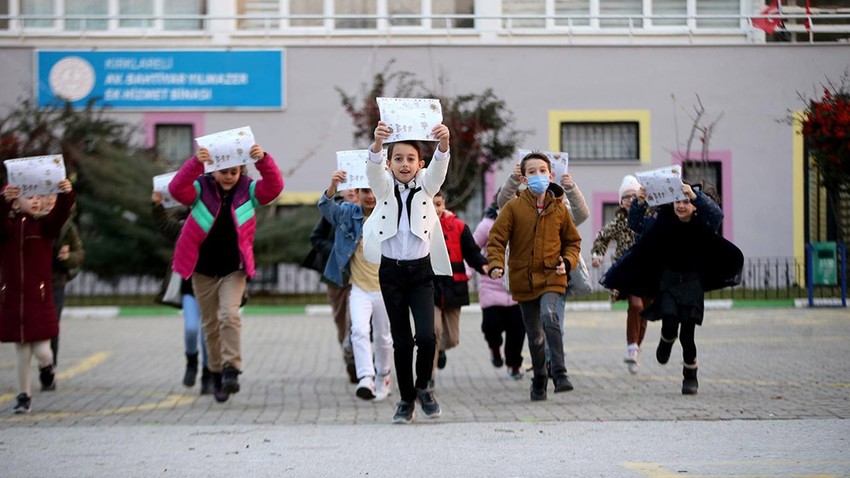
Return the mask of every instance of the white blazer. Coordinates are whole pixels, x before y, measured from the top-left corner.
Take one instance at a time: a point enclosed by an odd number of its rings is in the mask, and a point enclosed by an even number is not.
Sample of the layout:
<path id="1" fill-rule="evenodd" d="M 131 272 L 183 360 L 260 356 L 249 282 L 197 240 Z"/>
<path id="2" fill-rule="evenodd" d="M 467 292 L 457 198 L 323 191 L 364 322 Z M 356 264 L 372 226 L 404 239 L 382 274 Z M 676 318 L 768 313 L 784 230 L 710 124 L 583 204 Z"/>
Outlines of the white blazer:
<path id="1" fill-rule="evenodd" d="M 414 195 L 410 203 L 410 228 L 412 233 L 421 239 L 430 243 L 430 254 L 432 269 L 436 275 L 452 276 L 452 270 L 441 226 L 433 204 L 433 197 L 440 189 L 445 179 L 450 158 L 442 160 L 432 158 L 429 167 L 420 169 L 415 178 L 416 184 L 421 188 Z M 369 184 L 377 200 L 376 207 L 364 225 L 363 235 L 364 247 L 364 256 L 371 262 L 379 264 L 381 259 L 381 242 L 395 236 L 398 231 L 399 207 L 395 192 L 396 185 L 392 173 L 386 170 L 384 161 L 377 163 L 367 159 L 367 175 Z"/>

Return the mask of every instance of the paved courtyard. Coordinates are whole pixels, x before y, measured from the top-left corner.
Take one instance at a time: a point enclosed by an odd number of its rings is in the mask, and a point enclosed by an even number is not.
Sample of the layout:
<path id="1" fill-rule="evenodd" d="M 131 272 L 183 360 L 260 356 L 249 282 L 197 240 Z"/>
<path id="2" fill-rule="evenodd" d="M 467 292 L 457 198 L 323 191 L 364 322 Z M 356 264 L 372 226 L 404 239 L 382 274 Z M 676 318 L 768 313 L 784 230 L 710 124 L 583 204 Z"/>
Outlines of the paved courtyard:
<path id="1" fill-rule="evenodd" d="M 832 463 L 817 473 L 828 476 L 850 475 L 850 460 L 839 458 L 848 447 L 850 398 L 850 313 L 845 309 L 737 309 L 708 311 L 704 326 L 697 330 L 700 388 L 698 396 L 681 396 L 681 350 L 677 343 L 669 365 L 659 366 L 653 358 L 660 324 L 650 323 L 640 373 L 632 377 L 623 365 L 625 312 L 567 312 L 565 338 L 567 366 L 576 391 L 549 395 L 548 401 L 532 403 L 528 398 L 529 380 L 514 381 L 490 364 L 477 313 L 462 315 L 461 345 L 448 352 L 448 366 L 436 375 L 437 395 L 444 412 L 438 421 L 418 417 L 414 426 L 389 426 L 398 394 L 379 404 L 358 400 L 346 377 L 330 316 L 297 315 L 245 315 L 243 322 L 244 371 L 241 392 L 222 405 L 183 386 L 182 321 L 179 316 L 70 319 L 63 320 L 58 391 L 41 393 L 35 380 L 32 414 L 14 416 L 11 411 L 16 393 L 14 346 L 6 343 L 0 351 L 0 459 L 13 476 L 30 476 L 25 470 L 57 471 L 38 460 L 38 445 L 61 439 L 53 454 L 81 447 L 75 440 L 101 440 L 101 450 L 122 454 L 110 437 L 119 437 L 129 456 L 168 456 L 149 440 L 161 440 L 163 445 L 180 436 L 213 437 L 215 443 L 228 443 L 229 434 L 262 443 L 265 436 L 297 430 L 307 450 L 333 451 L 328 440 L 382 437 L 408 440 L 412 434 L 433 437 L 438 454 L 477 453 L 498 456 L 511 451 L 490 448 L 504 437 L 516 438 L 520 451 L 549 433 L 558 436 L 565 430 L 587 430 L 587 443 L 614 443 L 633 434 L 628 449 L 662 439 L 665 447 L 676 447 L 676 432 L 688 438 L 688 427 L 715 427 L 729 437 L 719 443 L 729 447 L 739 433 L 764 433 L 783 447 L 803 446 L 792 438 L 801 427 L 800 441 L 811 435 L 823 440 L 807 463 Z M 642 462 L 616 461 L 616 469 L 629 476 L 666 476 Z M 293 468 L 291 476 L 320 475 L 303 467 Z M 615 438 L 594 438 L 592 431 L 615 433 Z M 318 468 L 327 476 L 345 476 L 349 473 Z M 591 460 L 586 471 L 599 471 L 599 462 Z M 134 469 L 133 476 L 150 476 L 147 469 Z M 327 459 L 360 459 L 332 453 Z M 384 470 L 372 470 L 371 476 L 392 476 Z M 477 440 L 489 444 L 483 448 L 468 447 Z M 375 453 L 391 445 L 374 442 Z M 81 467 L 78 476 L 98 474 Z M 572 435 L 569 439 L 580 447 L 583 439 Z M 65 457 L 73 467 L 86 463 Z M 704 446 L 709 437 L 693 437 Z M 538 476 L 520 472 L 505 476 Z M 25 446 L 14 437 L 27 437 Z M 646 436 L 639 430 L 657 430 Z"/>

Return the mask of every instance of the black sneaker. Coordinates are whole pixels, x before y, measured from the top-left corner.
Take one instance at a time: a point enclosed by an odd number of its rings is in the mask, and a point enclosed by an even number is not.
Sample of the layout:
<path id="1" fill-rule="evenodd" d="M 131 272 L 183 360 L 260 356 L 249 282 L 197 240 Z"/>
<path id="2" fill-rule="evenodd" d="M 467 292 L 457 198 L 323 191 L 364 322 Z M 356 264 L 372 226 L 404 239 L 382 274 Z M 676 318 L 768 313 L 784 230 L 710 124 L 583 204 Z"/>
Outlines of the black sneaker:
<path id="1" fill-rule="evenodd" d="M 13 414 L 25 414 L 31 412 L 31 397 L 24 393 L 20 393 L 17 397 L 17 402 L 13 410 Z"/>
<path id="2" fill-rule="evenodd" d="M 227 392 L 223 391 L 222 384 L 222 372 L 211 372 L 212 379 L 213 383 L 213 395 L 215 400 L 220 403 L 226 402 L 229 398 L 230 394 Z"/>
<path id="3" fill-rule="evenodd" d="M 532 401 L 542 401 L 547 399 L 547 389 L 548 377 L 536 377 L 532 379 L 532 383 L 530 391 L 530 397 Z"/>
<path id="4" fill-rule="evenodd" d="M 447 358 L 445 352 L 441 350 L 438 354 L 438 358 L 437 365 L 438 369 L 444 369 L 446 365 Z"/>
<path id="5" fill-rule="evenodd" d="M 234 394 L 240 392 L 240 386 L 238 380 L 238 376 L 241 372 L 231 365 L 226 365 L 222 372 L 222 384 L 221 389 L 228 394 Z"/>
<path id="6" fill-rule="evenodd" d="M 441 414 L 441 409 L 435 398 L 432 389 L 423 389 L 421 390 L 417 390 L 417 400 L 421 407 L 424 414 L 429 418 L 438 418 Z"/>
<path id="7" fill-rule="evenodd" d="M 56 389 L 55 377 L 54 368 L 52 364 L 44 367 L 39 367 L 39 378 L 41 385 L 41 391 L 55 391 Z"/>
<path id="8" fill-rule="evenodd" d="M 501 354 L 499 347 L 495 347 L 490 349 L 491 353 L 491 363 L 494 367 L 498 368 L 504 366 L 504 361 Z"/>
<path id="9" fill-rule="evenodd" d="M 659 344 L 656 351 L 656 357 L 659 364 L 664 364 L 668 363 L 671 353 L 673 345 L 676 339 L 668 341 L 662 336 L 660 339 Z"/>
<path id="10" fill-rule="evenodd" d="M 574 388 L 570 381 L 569 381 L 568 377 L 566 374 L 553 378 L 555 393 L 558 393 L 568 391 L 572 391 Z"/>
<path id="11" fill-rule="evenodd" d="M 402 424 L 406 424 L 412 422 L 415 416 L 415 406 L 413 402 L 408 402 L 401 399 L 397 404 L 397 409 L 395 414 L 393 418 L 393 423 Z"/>

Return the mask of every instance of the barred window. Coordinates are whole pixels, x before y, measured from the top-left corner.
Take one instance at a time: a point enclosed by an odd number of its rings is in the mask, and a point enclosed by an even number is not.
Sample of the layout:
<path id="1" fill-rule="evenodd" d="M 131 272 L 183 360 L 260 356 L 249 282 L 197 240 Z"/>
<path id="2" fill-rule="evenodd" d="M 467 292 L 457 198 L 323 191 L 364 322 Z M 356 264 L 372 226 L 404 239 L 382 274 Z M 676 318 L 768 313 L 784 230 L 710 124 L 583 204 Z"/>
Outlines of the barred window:
<path id="1" fill-rule="evenodd" d="M 622 160 L 636 161 L 640 159 L 640 130 L 638 122 L 561 122 L 561 151 L 569 152 L 570 160 L 587 161 Z"/>
<path id="2" fill-rule="evenodd" d="M 192 124 L 157 124 L 155 128 L 155 144 L 158 155 L 169 165 L 178 166 L 193 154 L 193 143 L 194 133 Z"/>

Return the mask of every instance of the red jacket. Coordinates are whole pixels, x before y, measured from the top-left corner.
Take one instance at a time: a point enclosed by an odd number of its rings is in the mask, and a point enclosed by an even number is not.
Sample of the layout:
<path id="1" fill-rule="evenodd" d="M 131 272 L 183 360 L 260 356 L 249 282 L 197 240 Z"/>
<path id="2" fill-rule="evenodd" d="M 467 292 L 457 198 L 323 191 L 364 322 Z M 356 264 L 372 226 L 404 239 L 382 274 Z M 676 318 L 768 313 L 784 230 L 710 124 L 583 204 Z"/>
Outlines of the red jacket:
<path id="1" fill-rule="evenodd" d="M 30 215 L 11 212 L 10 206 L 6 201 L 0 200 L 0 249 L 2 253 L 0 261 L 0 342 L 12 342 L 23 343 L 50 339 L 58 335 L 58 321 L 53 299 L 52 282 L 52 268 L 53 244 L 68 217 L 76 196 L 73 191 L 66 194 L 59 194 L 53 210 L 45 216 L 35 219 Z"/>

